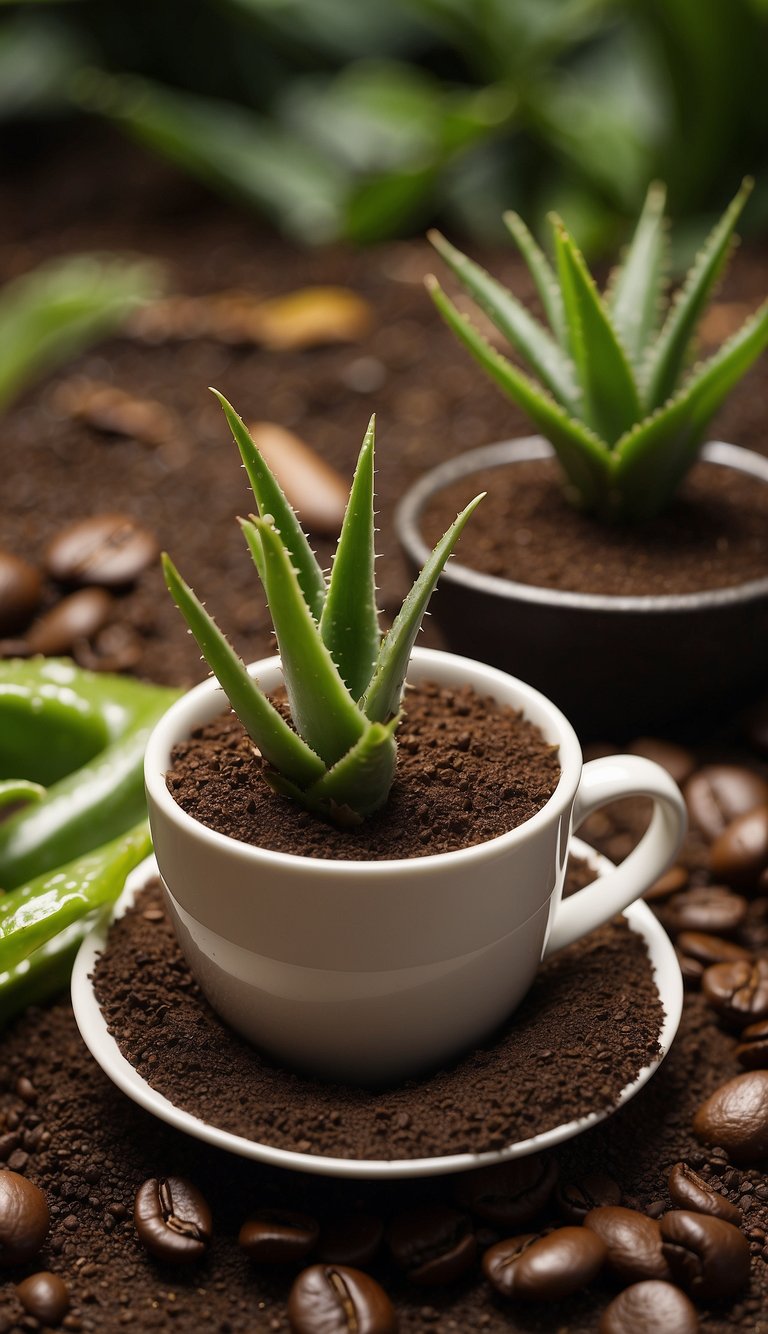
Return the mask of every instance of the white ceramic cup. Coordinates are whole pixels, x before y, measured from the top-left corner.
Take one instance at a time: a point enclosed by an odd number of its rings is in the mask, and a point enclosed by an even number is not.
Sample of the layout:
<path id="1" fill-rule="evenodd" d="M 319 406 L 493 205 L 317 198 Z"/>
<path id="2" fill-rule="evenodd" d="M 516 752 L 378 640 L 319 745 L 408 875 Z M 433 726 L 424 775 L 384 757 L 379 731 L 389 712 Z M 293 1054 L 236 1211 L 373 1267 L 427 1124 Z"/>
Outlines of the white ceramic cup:
<path id="1" fill-rule="evenodd" d="M 212 831 L 184 812 L 173 799 L 165 782 L 173 747 L 229 707 L 216 680 L 207 680 L 174 704 L 154 729 L 146 750 L 145 777 L 155 851 L 181 948 L 212 1007 L 234 1028 L 280 1062 L 330 1078 L 367 1084 L 394 1081 L 444 1062 L 486 1037 L 514 1010 L 529 988 L 542 958 L 583 936 L 640 897 L 674 860 L 685 831 L 685 807 L 677 786 L 663 768 L 638 756 L 610 756 L 583 765 L 579 744 L 572 727 L 556 707 L 533 688 L 490 666 L 435 650 L 414 650 L 408 681 L 430 680 L 449 687 L 465 684 L 523 712 L 559 750 L 561 776 L 554 794 L 537 814 L 516 829 L 471 848 L 406 860 L 347 861 L 307 858 L 256 848 Z M 596 807 L 626 796 L 647 796 L 655 803 L 651 824 L 637 847 L 619 868 L 565 900 L 561 896 L 571 834 Z M 278 658 L 269 658 L 249 668 L 268 693 L 282 683 Z"/>

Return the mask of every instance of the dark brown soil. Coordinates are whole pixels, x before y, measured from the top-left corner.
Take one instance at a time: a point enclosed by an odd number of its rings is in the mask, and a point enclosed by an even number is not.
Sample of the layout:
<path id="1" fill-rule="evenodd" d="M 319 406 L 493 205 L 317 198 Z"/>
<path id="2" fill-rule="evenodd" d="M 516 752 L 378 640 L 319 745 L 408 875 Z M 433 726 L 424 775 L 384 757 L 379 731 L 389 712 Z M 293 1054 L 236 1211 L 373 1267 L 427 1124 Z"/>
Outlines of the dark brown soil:
<path id="1" fill-rule="evenodd" d="M 681 594 L 733 586 L 748 581 L 768 578 L 768 484 L 759 485 L 752 477 L 710 464 L 697 464 L 669 509 L 656 519 L 639 525 L 604 525 L 575 509 L 563 496 L 556 462 L 544 460 L 485 470 L 441 490 L 430 502 L 423 515 L 423 529 L 427 542 L 433 545 L 469 494 L 487 490 L 478 525 L 463 540 L 456 559 L 480 571 L 527 584 L 580 592 L 630 596 Z"/>
<path id="2" fill-rule="evenodd" d="M 398 731 L 398 768 L 386 806 L 359 825 L 343 827 L 326 823 L 269 789 L 261 773 L 263 762 L 236 716 L 224 715 L 175 748 L 167 785 L 181 808 L 209 827 L 242 841 L 273 850 L 313 857 L 349 860 L 401 859 L 455 850 L 491 839 L 524 822 L 537 812 L 554 792 L 560 773 L 556 748 L 545 743 L 538 729 L 513 710 L 501 708 L 490 698 L 482 698 L 468 687 L 453 691 L 427 684 L 406 691 L 405 716 Z"/>

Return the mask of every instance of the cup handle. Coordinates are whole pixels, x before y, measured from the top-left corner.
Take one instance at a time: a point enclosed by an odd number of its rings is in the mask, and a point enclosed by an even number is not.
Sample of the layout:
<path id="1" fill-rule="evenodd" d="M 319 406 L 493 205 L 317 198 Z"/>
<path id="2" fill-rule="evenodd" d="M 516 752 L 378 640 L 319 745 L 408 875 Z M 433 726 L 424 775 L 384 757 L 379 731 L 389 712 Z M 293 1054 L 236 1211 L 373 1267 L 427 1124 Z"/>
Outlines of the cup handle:
<path id="1" fill-rule="evenodd" d="M 600 758 L 585 764 L 573 808 L 572 828 L 574 832 L 594 810 L 612 801 L 627 797 L 644 796 L 653 799 L 654 809 L 651 823 L 637 846 L 619 866 L 559 904 L 544 951 L 546 958 L 585 935 L 624 909 L 647 890 L 673 862 L 683 840 L 687 825 L 686 809 L 681 793 L 670 775 L 656 763 L 640 756 L 620 755 Z"/>

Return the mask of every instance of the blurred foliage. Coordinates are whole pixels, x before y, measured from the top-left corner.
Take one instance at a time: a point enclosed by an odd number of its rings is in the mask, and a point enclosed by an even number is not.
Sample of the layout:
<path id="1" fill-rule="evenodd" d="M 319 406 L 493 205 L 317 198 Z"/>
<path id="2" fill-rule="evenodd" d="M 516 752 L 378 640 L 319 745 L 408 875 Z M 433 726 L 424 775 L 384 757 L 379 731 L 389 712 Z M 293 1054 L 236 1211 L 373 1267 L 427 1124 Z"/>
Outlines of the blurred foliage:
<path id="1" fill-rule="evenodd" d="M 484 237 L 493 236 L 504 208 L 524 209 L 538 230 L 550 209 L 569 214 L 584 248 L 594 253 L 610 248 L 640 206 L 649 178 L 669 181 L 671 211 L 691 224 L 682 248 L 695 240 L 747 170 L 759 177 L 750 217 L 754 228 L 768 222 L 768 97 L 768 0 L 512 0 L 195 0 L 77 0 L 4 4 L 0 2 L 0 116 L 82 112 L 105 116 L 197 177 L 263 211 L 292 236 L 313 243 L 341 237 L 362 242 L 421 229 L 429 221 Z"/>

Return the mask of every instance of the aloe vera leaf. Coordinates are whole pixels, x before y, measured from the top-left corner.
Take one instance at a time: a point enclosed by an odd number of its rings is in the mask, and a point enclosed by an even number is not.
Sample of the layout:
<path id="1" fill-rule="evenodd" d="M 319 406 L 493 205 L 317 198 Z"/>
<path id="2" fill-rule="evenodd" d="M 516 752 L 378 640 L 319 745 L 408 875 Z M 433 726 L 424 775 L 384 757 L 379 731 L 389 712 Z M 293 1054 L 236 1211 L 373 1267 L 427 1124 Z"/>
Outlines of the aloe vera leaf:
<path id="1" fill-rule="evenodd" d="M 345 755 L 320 779 L 301 796 L 310 809 L 322 810 L 333 818 L 337 808 L 342 818 L 346 809 L 353 811 L 360 817 L 366 817 L 378 809 L 386 802 L 395 774 L 397 753 L 394 734 L 400 720 L 398 713 L 387 724 L 371 723 L 354 747 Z"/>
<path id="2" fill-rule="evenodd" d="M 577 493 L 587 509 L 600 508 L 609 480 L 610 450 L 586 425 L 571 417 L 528 377 L 488 344 L 484 338 L 456 308 L 440 287 L 436 279 L 427 278 L 427 287 L 441 315 L 484 370 L 512 400 L 525 410 L 539 429 L 552 444 L 572 489 Z"/>
<path id="3" fill-rule="evenodd" d="M 380 649 L 371 683 L 361 703 L 362 710 L 371 721 L 385 722 L 399 710 L 401 696 L 413 644 L 420 628 L 425 610 L 438 579 L 468 519 L 485 495 L 481 493 L 469 503 L 439 541 L 417 577 Z"/>
<path id="4" fill-rule="evenodd" d="M 282 771 L 301 787 L 315 780 L 326 770 L 322 760 L 291 728 L 272 705 L 191 589 L 183 580 L 168 556 L 163 553 L 162 562 L 167 587 L 188 625 L 206 661 L 222 687 L 232 707 L 268 764 Z"/>
<path id="5" fill-rule="evenodd" d="M 768 301 L 719 350 L 712 358 L 694 371 L 679 393 L 656 413 L 625 436 L 616 447 L 614 482 L 622 497 L 623 512 L 632 517 L 647 517 L 661 510 L 694 460 L 707 424 L 728 394 L 768 345 Z"/>
<path id="6" fill-rule="evenodd" d="M 666 402 L 675 389 L 684 365 L 696 326 L 715 285 L 729 258 L 734 228 L 754 185 L 750 178 L 745 178 L 737 194 L 713 229 L 698 255 L 673 303 L 658 337 L 650 350 L 644 378 L 645 384 L 644 401 L 648 411 L 652 411 Z"/>
<path id="7" fill-rule="evenodd" d="M 305 601 L 289 555 L 275 526 L 267 520 L 258 519 L 254 525 L 261 538 L 265 573 L 265 589 L 277 638 L 293 721 L 299 733 L 327 767 L 336 763 L 356 742 L 366 729 L 366 721 L 346 687 Z"/>
<path id="8" fill-rule="evenodd" d="M 610 446 L 640 418 L 641 410 L 637 388 L 631 368 L 594 282 L 576 246 L 562 223 L 558 221 L 555 227 L 555 241 L 561 289 L 564 297 L 567 324 L 572 340 L 572 350 L 583 392 L 583 418 Z"/>
<path id="9" fill-rule="evenodd" d="M 554 339 L 517 298 L 485 270 L 448 242 L 439 231 L 430 230 L 428 239 L 465 288 L 498 329 L 525 359 L 556 399 L 572 412 L 576 410 L 579 398 L 573 376 L 571 362 Z"/>
<path id="10" fill-rule="evenodd" d="M 375 417 L 372 417 L 360 452 L 328 584 L 325 602 L 320 620 L 320 633 L 352 698 L 359 700 L 370 681 L 381 639 L 376 602 L 374 533 L 374 473 Z"/>
<path id="11" fill-rule="evenodd" d="M 262 518 L 269 515 L 273 518 L 295 568 L 304 599 L 316 621 L 320 618 L 326 594 L 325 576 L 301 527 L 294 511 L 250 435 L 242 420 L 229 403 L 216 389 L 212 389 L 223 409 L 243 462 Z"/>
<path id="12" fill-rule="evenodd" d="M 567 345 L 563 300 L 554 271 L 546 255 L 537 243 L 521 217 L 515 211 L 508 211 L 503 216 L 504 223 L 515 241 L 530 271 L 552 331 L 562 347 Z"/>
<path id="13" fill-rule="evenodd" d="M 665 274 L 666 239 L 663 216 L 666 198 L 666 186 L 656 181 L 649 186 L 643 209 L 623 262 L 612 276 L 607 299 L 612 321 L 636 371 L 642 366 L 649 342 L 658 326 L 660 304 Z"/>

